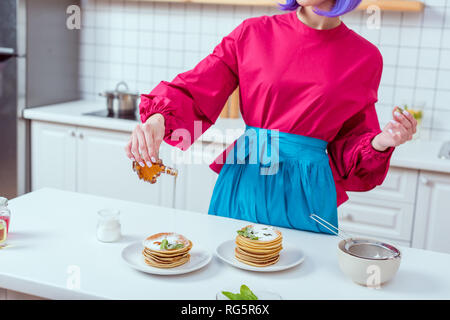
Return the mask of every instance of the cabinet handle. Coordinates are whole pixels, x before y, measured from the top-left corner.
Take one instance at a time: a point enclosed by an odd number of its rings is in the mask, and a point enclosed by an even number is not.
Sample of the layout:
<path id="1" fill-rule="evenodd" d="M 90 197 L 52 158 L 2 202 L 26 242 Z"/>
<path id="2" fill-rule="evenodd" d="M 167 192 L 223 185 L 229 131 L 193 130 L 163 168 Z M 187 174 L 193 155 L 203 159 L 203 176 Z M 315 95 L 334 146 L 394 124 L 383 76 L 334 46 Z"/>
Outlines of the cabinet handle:
<path id="1" fill-rule="evenodd" d="M 84 136 L 82 132 L 81 131 L 78 135 L 79 138 L 82 139 L 84 138 Z"/>
<path id="2" fill-rule="evenodd" d="M 421 177 L 420 179 L 421 183 L 425 185 L 429 185 L 429 179 L 425 177 Z"/>
<path id="3" fill-rule="evenodd" d="M 353 216 L 349 213 L 343 213 L 342 216 L 343 219 L 346 220 L 351 221 L 353 220 Z"/>
<path id="4" fill-rule="evenodd" d="M 70 136 L 75 137 L 76 135 L 76 134 L 74 130 L 70 130 L 69 132 Z"/>

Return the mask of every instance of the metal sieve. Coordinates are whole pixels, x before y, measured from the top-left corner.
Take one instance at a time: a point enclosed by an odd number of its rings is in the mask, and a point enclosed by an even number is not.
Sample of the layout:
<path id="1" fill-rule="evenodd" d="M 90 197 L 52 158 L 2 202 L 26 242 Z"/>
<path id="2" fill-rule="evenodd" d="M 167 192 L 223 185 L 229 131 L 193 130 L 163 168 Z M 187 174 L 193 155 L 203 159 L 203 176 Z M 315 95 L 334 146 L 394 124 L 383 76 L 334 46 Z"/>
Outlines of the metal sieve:
<path id="1" fill-rule="evenodd" d="M 315 214 L 311 214 L 310 218 L 345 241 L 342 250 L 351 255 L 361 258 L 375 260 L 385 260 L 399 258 L 401 255 L 400 251 L 392 245 L 376 240 L 372 239 L 356 238 L 351 236 Z M 347 237 L 340 235 L 342 234 L 346 235 Z"/>

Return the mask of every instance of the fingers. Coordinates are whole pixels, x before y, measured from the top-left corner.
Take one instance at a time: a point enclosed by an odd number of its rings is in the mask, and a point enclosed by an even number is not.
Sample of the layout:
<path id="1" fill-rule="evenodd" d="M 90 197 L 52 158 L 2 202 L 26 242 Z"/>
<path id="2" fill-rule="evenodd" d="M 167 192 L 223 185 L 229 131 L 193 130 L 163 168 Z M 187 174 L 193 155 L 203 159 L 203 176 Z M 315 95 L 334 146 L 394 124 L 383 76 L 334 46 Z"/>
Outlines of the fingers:
<path id="1" fill-rule="evenodd" d="M 142 158 L 144 160 L 148 167 L 151 167 L 151 162 L 149 154 L 148 149 L 146 138 L 144 133 L 141 127 L 141 125 L 138 125 L 138 126 L 135 130 L 139 145 L 139 151 Z M 140 165 L 142 166 L 141 162 Z"/>
<path id="2" fill-rule="evenodd" d="M 148 155 L 148 161 L 153 162 L 154 162 L 152 158 L 151 157 L 153 140 L 152 136 L 151 131 L 147 130 L 149 129 L 145 127 L 147 126 L 143 126 L 143 131 L 142 129 L 145 138 L 146 144 L 146 151 Z M 147 164 L 148 166 L 150 165 L 148 164 Z"/>
<path id="3" fill-rule="evenodd" d="M 399 111 L 402 109 L 398 109 L 396 106 L 393 111 L 393 115 L 396 120 L 403 124 L 406 128 L 411 130 L 414 135 L 415 131 L 416 133 L 417 121 L 411 113 L 406 110 L 402 110 L 402 112 Z"/>
<path id="4" fill-rule="evenodd" d="M 159 149 L 163 139 L 164 135 L 164 127 L 157 122 L 149 122 L 144 124 L 143 128 L 145 134 L 147 138 L 147 143 L 149 155 L 153 163 L 159 161 Z"/>
<path id="5" fill-rule="evenodd" d="M 416 133 L 417 123 L 418 125 L 417 121 L 411 113 L 405 110 L 403 113 L 404 115 L 410 122 L 412 124 L 413 134 Z"/>
<path id="6" fill-rule="evenodd" d="M 144 160 L 141 155 L 141 151 L 140 140 L 142 140 L 143 139 L 139 139 L 138 130 L 135 129 L 133 132 L 132 138 L 131 153 L 133 154 L 134 158 L 139 164 L 141 167 L 145 166 L 144 161 Z"/>
<path id="7" fill-rule="evenodd" d="M 161 134 L 157 131 L 156 130 L 153 134 L 153 150 L 152 148 L 153 153 L 150 155 L 155 158 L 156 161 L 160 160 L 159 159 L 159 152 L 160 146 L 163 140 L 164 133 L 162 134 Z"/>
<path id="8" fill-rule="evenodd" d="M 132 135 L 132 141 L 131 152 L 135 160 L 136 161 L 142 166 L 144 166 L 144 163 L 139 151 L 139 141 L 135 130 Z"/>
<path id="9" fill-rule="evenodd" d="M 132 144 L 132 140 L 130 137 L 130 140 L 126 145 L 124 149 L 125 149 L 125 152 L 128 158 L 134 161 L 135 160 L 133 155 L 131 151 Z"/>
<path id="10" fill-rule="evenodd" d="M 165 130 L 164 123 L 164 118 L 159 114 L 155 114 L 148 119 L 144 124 L 140 124 L 134 129 L 129 142 L 125 147 L 125 154 L 131 159 L 138 162 L 141 166 L 145 166 L 145 164 L 150 167 L 153 163 L 159 161 L 159 149 L 164 137 Z"/>
<path id="11" fill-rule="evenodd" d="M 412 130 L 412 124 L 405 114 L 403 113 L 398 112 L 400 111 L 395 111 L 394 114 L 394 119 L 397 121 L 408 130 Z"/>
<path id="12" fill-rule="evenodd" d="M 399 145 L 407 141 L 412 139 L 412 131 L 408 129 L 402 124 L 401 123 L 394 120 L 391 120 L 387 126 L 387 130 L 392 137 L 395 142 L 396 145 Z"/>

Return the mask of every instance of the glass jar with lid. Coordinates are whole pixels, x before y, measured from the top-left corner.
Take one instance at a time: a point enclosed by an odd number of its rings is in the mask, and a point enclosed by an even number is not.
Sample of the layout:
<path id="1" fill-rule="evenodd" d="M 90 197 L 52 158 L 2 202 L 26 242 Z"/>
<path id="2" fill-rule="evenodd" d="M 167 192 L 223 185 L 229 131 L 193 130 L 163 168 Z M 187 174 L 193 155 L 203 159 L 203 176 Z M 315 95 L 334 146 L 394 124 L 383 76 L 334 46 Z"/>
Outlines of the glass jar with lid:
<path id="1" fill-rule="evenodd" d="M 113 209 L 103 209 L 98 212 L 97 239 L 102 242 L 114 242 L 120 240 L 121 236 L 121 226 L 119 218 L 120 216 L 120 211 Z"/>
<path id="2" fill-rule="evenodd" d="M 7 236 L 8 236 L 11 213 L 8 207 L 8 201 L 5 197 L 0 197 L 0 247 L 5 246 L 7 241 Z"/>

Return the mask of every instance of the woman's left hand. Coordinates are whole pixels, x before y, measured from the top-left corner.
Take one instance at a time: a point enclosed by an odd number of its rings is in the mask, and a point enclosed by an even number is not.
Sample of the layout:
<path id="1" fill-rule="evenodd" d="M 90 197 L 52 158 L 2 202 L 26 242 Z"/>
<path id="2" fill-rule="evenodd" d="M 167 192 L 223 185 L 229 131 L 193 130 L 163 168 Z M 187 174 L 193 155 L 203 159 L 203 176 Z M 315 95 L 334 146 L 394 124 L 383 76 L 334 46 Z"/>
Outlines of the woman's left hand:
<path id="1" fill-rule="evenodd" d="M 390 147 L 395 147 L 400 145 L 412 139 L 413 134 L 416 132 L 417 124 L 417 120 L 409 112 L 405 110 L 401 113 L 398 110 L 396 106 L 393 110 L 393 119 L 386 125 L 381 133 L 374 137 L 372 141 L 372 147 L 379 151 L 384 151 Z"/>

